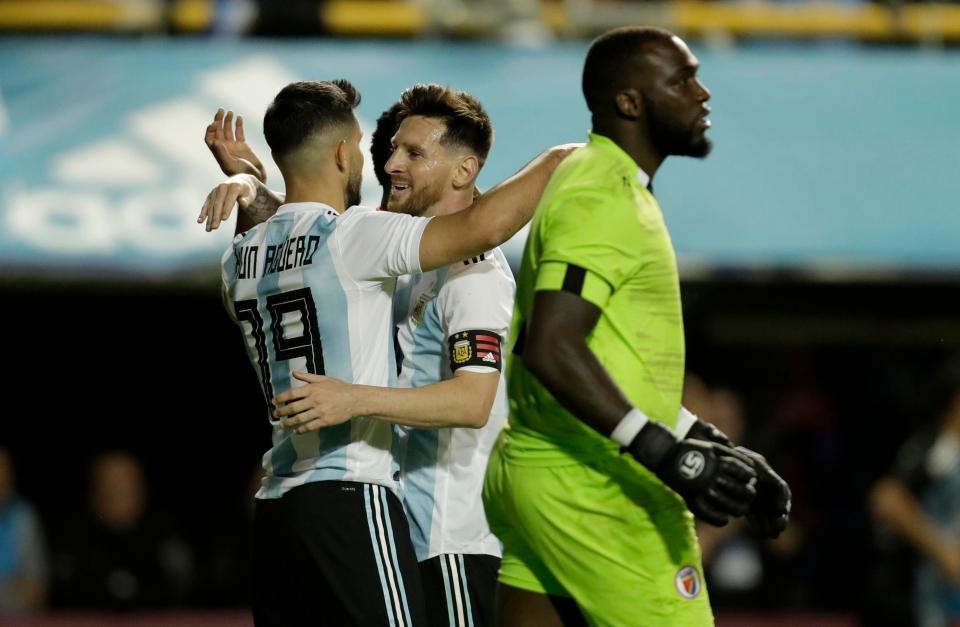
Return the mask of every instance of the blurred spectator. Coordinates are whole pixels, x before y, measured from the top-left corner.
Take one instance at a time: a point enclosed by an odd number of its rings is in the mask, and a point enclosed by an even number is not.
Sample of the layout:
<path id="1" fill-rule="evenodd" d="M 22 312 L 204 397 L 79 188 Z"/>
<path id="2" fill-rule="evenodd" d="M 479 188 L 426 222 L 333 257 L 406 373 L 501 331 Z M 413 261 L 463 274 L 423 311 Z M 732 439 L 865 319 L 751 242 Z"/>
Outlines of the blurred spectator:
<path id="1" fill-rule="evenodd" d="M 148 513 L 146 485 L 139 459 L 127 452 L 108 452 L 93 460 L 90 479 L 89 514 L 80 524 L 72 525 L 56 558 L 54 599 L 58 606 L 122 610 L 169 607 L 183 603 L 191 586 L 193 574 L 193 557 L 187 546 L 167 521 L 156 512 Z"/>
<path id="2" fill-rule="evenodd" d="M 252 531 L 255 494 L 260 487 L 264 472 L 262 464 L 258 464 L 244 480 L 240 490 L 229 490 L 217 509 L 220 513 L 208 521 L 206 539 L 203 543 L 204 580 L 201 584 L 199 603 L 212 607 L 248 607 L 251 601 L 252 567 Z"/>
<path id="3" fill-rule="evenodd" d="M 326 33 L 326 28 L 321 19 L 323 2 L 319 0 L 284 0 L 279 2 L 275 0 L 256 0 L 258 18 L 253 31 L 255 35 L 297 37 L 314 36 Z"/>
<path id="4" fill-rule="evenodd" d="M 851 552 L 848 538 L 840 527 L 850 510 L 855 510 L 862 499 L 852 499 L 848 487 L 848 465 L 840 429 L 840 415 L 835 396 L 823 381 L 828 371 L 816 356 L 801 351 L 791 355 L 786 362 L 782 387 L 775 388 L 769 420 L 755 424 L 748 438 L 788 483 L 793 493 L 793 506 L 789 526 L 778 539 L 763 546 L 764 579 L 757 598 L 761 606 L 770 609 L 800 610 L 811 607 L 844 607 L 849 605 L 852 592 L 850 569 Z"/>
<path id="5" fill-rule="evenodd" d="M 943 409 L 935 429 L 922 431 L 905 443 L 890 474 L 877 482 L 871 491 L 870 503 L 873 516 L 913 549 L 917 556 L 913 582 L 913 607 L 915 624 L 921 627 L 943 627 L 960 624 L 960 369 L 954 364 L 946 369 L 943 376 Z"/>
<path id="6" fill-rule="evenodd" d="M 14 614 L 31 612 L 42 608 L 46 601 L 47 585 L 47 561 L 42 531 L 32 506 L 15 493 L 15 478 L 9 452 L 0 445 L 0 614 Z"/>
<path id="7" fill-rule="evenodd" d="M 683 406 L 693 413 L 707 421 L 712 413 L 712 400 L 710 397 L 710 390 L 702 378 L 698 374 L 688 371 L 685 375 L 682 402 Z"/>

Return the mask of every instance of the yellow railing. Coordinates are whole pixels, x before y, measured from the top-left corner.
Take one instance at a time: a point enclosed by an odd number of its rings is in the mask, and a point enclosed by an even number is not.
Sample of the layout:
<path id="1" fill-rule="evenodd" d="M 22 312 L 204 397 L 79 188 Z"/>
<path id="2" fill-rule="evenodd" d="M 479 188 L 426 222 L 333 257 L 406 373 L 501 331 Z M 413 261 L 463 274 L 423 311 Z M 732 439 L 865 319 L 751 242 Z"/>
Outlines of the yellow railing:
<path id="1" fill-rule="evenodd" d="M 56 30 L 133 31 L 153 29 L 162 23 L 163 5 L 151 0 L 131 0 L 124 2 L 105 0 L 0 0 L 0 30 Z"/>
<path id="2" fill-rule="evenodd" d="M 541 20 L 548 29 L 564 35 L 590 34 L 600 28 L 599 23 L 591 19 L 592 14 L 615 6 L 619 20 L 658 24 L 686 35 L 719 33 L 747 37 L 817 38 L 834 37 L 875 40 L 960 41 L 960 4 L 907 4 L 894 7 L 868 3 L 860 4 L 832 3 L 815 0 L 807 3 L 745 2 L 722 0 L 676 0 L 665 2 L 615 2 L 573 3 L 545 0 L 541 5 Z M 196 33 L 209 30 L 216 17 L 216 0 L 175 0 L 169 4 L 156 0 L 0 0 L 0 31 L 146 31 L 170 28 L 177 32 Z M 423 3 L 416 0 L 328 0 L 318 3 L 318 20 L 329 32 L 346 36 L 413 36 L 436 31 L 443 20 L 432 17 Z M 588 7 L 587 11 L 575 11 L 574 6 Z"/>

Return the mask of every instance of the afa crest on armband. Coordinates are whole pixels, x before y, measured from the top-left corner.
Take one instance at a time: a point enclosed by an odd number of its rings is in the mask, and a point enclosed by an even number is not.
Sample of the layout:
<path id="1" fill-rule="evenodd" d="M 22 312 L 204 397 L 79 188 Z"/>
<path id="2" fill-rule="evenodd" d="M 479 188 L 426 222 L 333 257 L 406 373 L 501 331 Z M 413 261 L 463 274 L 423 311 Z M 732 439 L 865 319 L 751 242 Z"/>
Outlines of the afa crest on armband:
<path id="1" fill-rule="evenodd" d="M 497 333 L 484 330 L 469 330 L 455 333 L 448 337 L 450 366 L 451 370 L 455 371 L 460 368 L 477 366 L 494 368 L 499 371 L 502 369 L 500 347 L 501 338 Z"/>
<path id="2" fill-rule="evenodd" d="M 456 364 L 462 364 L 468 362 L 472 357 L 472 349 L 470 340 L 467 333 L 462 333 L 463 339 L 456 340 L 453 345 L 453 359 Z"/>

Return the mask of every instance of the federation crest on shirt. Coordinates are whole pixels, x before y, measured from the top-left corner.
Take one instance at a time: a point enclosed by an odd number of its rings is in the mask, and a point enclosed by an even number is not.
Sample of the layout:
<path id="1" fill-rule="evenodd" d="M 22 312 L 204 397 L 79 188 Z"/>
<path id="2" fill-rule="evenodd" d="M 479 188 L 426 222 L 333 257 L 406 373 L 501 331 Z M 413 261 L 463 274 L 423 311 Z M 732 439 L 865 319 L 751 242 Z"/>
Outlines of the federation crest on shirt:
<path id="1" fill-rule="evenodd" d="M 425 311 L 428 304 L 433 297 L 432 293 L 426 292 L 421 294 L 410 316 L 411 321 L 416 325 L 422 324 Z"/>
<path id="2" fill-rule="evenodd" d="M 695 567 L 687 565 L 680 569 L 675 576 L 675 586 L 677 591 L 683 598 L 692 600 L 698 596 L 701 589 L 701 583 L 700 576 Z"/>

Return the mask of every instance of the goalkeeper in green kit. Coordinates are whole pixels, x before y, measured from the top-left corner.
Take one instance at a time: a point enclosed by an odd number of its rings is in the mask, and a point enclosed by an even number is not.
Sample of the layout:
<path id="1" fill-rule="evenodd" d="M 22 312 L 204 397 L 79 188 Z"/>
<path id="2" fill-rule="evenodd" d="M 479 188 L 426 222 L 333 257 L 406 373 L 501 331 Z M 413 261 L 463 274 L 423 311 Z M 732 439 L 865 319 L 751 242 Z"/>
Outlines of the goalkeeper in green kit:
<path id="1" fill-rule="evenodd" d="M 758 453 L 736 447 L 720 431 L 681 408 L 685 353 L 679 283 L 674 251 L 650 183 L 654 174 L 667 155 L 707 156 L 710 94 L 697 77 L 698 61 L 681 39 L 659 28 L 631 27 L 612 30 L 593 42 L 584 64 L 583 91 L 594 122 L 588 143 L 559 165 L 541 200 L 523 255 L 511 336 L 513 355 L 508 374 L 511 416 L 490 457 L 483 498 L 491 528 L 504 544 L 497 621 L 503 627 L 594 625 L 625 627 L 713 625 L 694 526 L 694 516 L 719 527 L 744 514 L 760 536 L 775 538 L 786 525 L 790 507 L 790 489 Z"/>

